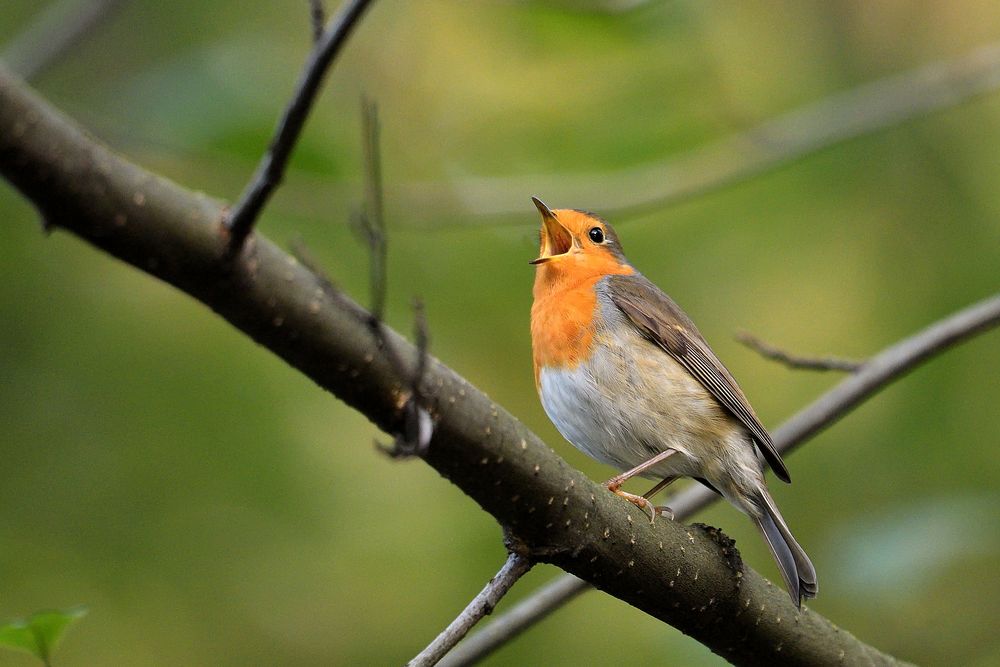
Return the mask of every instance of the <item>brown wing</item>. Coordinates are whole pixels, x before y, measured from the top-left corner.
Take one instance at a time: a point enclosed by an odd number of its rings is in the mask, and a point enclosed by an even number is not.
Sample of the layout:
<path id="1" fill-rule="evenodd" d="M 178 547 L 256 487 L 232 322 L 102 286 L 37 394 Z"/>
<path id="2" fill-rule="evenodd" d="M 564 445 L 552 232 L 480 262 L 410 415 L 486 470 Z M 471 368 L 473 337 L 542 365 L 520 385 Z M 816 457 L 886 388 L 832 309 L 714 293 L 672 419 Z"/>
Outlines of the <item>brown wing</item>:
<path id="1" fill-rule="evenodd" d="M 694 324 L 673 300 L 643 276 L 636 274 L 627 276 L 610 276 L 608 280 L 609 294 L 616 305 L 642 334 L 660 347 L 689 371 L 712 395 L 719 403 L 746 427 L 778 478 L 790 483 L 789 474 L 768 432 L 762 425 L 733 377 L 712 351 Z"/>

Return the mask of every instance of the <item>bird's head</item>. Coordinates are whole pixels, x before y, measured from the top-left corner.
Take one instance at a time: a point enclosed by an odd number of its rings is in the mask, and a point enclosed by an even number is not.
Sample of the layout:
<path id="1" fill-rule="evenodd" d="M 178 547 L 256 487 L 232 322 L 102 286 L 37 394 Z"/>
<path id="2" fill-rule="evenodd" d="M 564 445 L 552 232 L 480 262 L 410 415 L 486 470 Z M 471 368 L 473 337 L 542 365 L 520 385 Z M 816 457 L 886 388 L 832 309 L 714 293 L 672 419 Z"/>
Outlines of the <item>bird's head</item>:
<path id="1" fill-rule="evenodd" d="M 576 274 L 584 276 L 631 273 L 632 269 L 622 251 L 617 235 L 608 223 L 594 214 L 574 209 L 551 209 L 537 197 L 531 197 L 542 217 L 539 257 L 529 263 L 539 266 L 539 273 Z"/>

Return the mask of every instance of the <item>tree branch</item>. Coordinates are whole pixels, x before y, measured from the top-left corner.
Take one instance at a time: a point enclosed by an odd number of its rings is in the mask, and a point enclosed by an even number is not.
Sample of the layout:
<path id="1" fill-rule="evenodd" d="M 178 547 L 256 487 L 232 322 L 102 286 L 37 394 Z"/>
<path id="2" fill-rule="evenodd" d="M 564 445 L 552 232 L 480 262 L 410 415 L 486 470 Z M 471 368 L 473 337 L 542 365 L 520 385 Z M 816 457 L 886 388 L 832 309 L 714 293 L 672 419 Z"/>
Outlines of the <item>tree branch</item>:
<path id="1" fill-rule="evenodd" d="M 519 579 L 531 569 L 533 562 L 528 557 L 511 551 L 501 569 L 459 615 L 422 651 L 408 663 L 408 667 L 431 667 L 439 662 L 467 633 L 482 618 L 491 613 L 494 608 Z"/>
<path id="2" fill-rule="evenodd" d="M 461 667 L 474 664 L 487 656 L 583 592 L 593 588 L 589 583 L 573 575 L 567 574 L 555 579 L 536 591 L 480 630 L 474 635 L 453 649 L 438 662 L 439 667 Z"/>
<path id="3" fill-rule="evenodd" d="M 740 331 L 735 336 L 736 340 L 768 359 L 774 360 L 794 369 L 818 370 L 822 371 L 833 370 L 847 372 L 855 372 L 863 366 L 865 362 L 833 357 L 806 357 L 793 354 L 765 342 L 746 331 Z"/>
<path id="4" fill-rule="evenodd" d="M 294 93 L 279 122 L 274 137 L 243 194 L 226 219 L 225 225 L 229 232 L 229 251 L 236 251 L 241 248 L 274 189 L 280 184 L 288 161 L 317 95 L 326 73 L 372 0 L 346 0 L 340 11 L 331 20 L 329 26 L 315 45 L 304 67 Z"/>
<path id="5" fill-rule="evenodd" d="M 608 492 L 562 460 L 520 422 L 438 360 L 427 359 L 425 401 L 437 425 L 424 459 L 512 532 L 542 561 L 552 563 L 692 636 L 728 660 L 747 665 L 824 664 L 838 663 L 895 664 L 896 660 L 863 643 L 808 608 L 798 612 L 786 594 L 740 562 L 731 542 L 722 533 L 663 520 L 652 525 L 628 503 Z M 223 205 L 140 169 L 96 142 L 0 68 L 0 172 L 34 203 L 48 222 L 185 291 L 390 433 L 400 433 L 400 377 L 376 347 L 366 325 L 368 314 L 345 295 L 328 293 L 317 276 L 258 234 L 237 258 L 224 262 L 229 242 L 218 226 Z M 412 371 L 420 359 L 416 349 L 388 327 L 384 332 Z"/>
<path id="6" fill-rule="evenodd" d="M 379 141 L 380 129 L 376 105 L 370 100 L 362 99 L 362 128 L 365 180 L 365 202 L 355 221 L 355 229 L 369 249 L 371 306 L 368 325 L 378 346 L 396 369 L 400 379 L 409 377 L 407 394 L 401 398 L 404 427 L 390 448 L 376 442 L 376 447 L 393 458 L 420 455 L 425 452 L 433 431 L 433 420 L 424 408 L 422 398 L 422 382 L 426 371 L 429 339 L 422 301 L 414 299 L 414 330 L 418 357 L 415 368 L 411 373 L 385 334 L 383 320 L 388 283 L 387 268 L 387 238 L 384 214 L 382 176 Z"/>
<path id="7" fill-rule="evenodd" d="M 853 375 L 845 379 L 781 425 L 772 434 L 776 449 L 783 454 L 792 450 L 816 434 L 832 425 L 865 400 L 932 357 L 1000 324 L 1000 295 L 996 295 L 965 308 L 886 348 L 871 358 Z M 552 582 L 501 616 L 453 650 L 442 664 L 453 666 L 470 664 L 486 656 L 590 587 L 587 582 L 568 574 Z M 676 520 L 684 520 L 718 500 L 718 495 L 699 485 L 693 485 L 669 500 Z"/>

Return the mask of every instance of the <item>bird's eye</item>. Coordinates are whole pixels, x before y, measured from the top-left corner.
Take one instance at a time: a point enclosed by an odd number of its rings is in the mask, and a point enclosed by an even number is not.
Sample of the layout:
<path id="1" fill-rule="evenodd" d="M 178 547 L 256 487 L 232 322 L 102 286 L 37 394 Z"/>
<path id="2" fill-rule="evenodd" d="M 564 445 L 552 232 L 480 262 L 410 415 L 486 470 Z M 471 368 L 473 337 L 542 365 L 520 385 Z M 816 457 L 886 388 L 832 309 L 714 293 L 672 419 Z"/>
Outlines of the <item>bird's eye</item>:
<path id="1" fill-rule="evenodd" d="M 599 227 L 594 227 L 589 230 L 588 234 L 590 239 L 595 243 L 599 244 L 604 242 L 605 236 L 603 230 Z"/>

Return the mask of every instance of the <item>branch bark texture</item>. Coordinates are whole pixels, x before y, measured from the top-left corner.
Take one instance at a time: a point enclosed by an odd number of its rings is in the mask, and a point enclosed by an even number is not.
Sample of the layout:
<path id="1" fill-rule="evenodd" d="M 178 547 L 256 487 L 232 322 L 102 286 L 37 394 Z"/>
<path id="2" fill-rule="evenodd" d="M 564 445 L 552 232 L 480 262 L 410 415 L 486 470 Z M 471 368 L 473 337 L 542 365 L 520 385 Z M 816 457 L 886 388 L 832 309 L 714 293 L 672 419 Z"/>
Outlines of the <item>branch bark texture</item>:
<path id="1" fill-rule="evenodd" d="M 895 664 L 896 660 L 861 642 L 809 609 L 798 612 L 782 590 L 742 564 L 732 542 L 718 531 L 661 520 L 652 525 L 640 512 L 570 467 L 515 418 L 439 361 L 429 358 L 424 379 L 424 399 L 437 425 L 424 460 L 465 492 L 525 544 L 532 559 L 556 565 L 686 633 L 734 663 L 753 665 Z M 36 206 L 49 226 L 66 229 L 101 249 L 185 291 L 366 416 L 389 434 L 401 429 L 400 398 L 407 384 L 375 343 L 366 325 L 368 313 L 345 296 L 325 290 L 320 279 L 261 235 L 252 236 L 236 258 L 226 262 L 227 242 L 222 204 L 146 172 L 98 143 L 0 68 L 0 172 Z M 386 327 L 385 336 L 412 372 L 419 356 L 412 345 Z"/>

